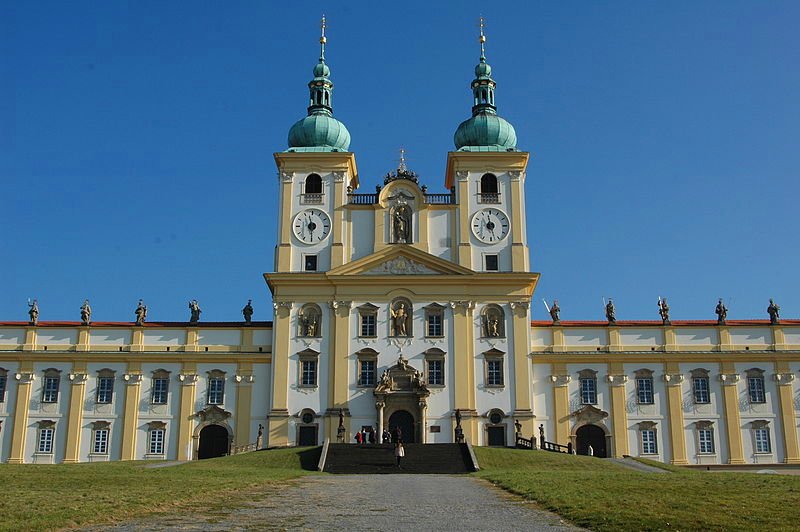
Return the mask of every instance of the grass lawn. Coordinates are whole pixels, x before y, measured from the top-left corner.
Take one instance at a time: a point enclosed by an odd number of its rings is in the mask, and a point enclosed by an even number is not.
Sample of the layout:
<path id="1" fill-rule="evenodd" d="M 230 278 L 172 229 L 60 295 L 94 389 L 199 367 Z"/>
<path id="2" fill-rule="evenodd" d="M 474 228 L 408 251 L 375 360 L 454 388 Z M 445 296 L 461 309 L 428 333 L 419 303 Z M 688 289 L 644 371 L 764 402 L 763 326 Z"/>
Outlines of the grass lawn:
<path id="1" fill-rule="evenodd" d="M 62 465 L 0 465 L 0 484 L 4 488 L 0 494 L 0 530 L 40 530 L 120 520 L 151 513 L 190 508 L 200 505 L 236 504 L 247 499 L 248 495 L 260 487 L 312 473 L 303 469 L 318 456 L 318 448 L 261 451 L 223 458 L 191 462 L 182 465 L 160 468 L 146 468 L 147 462 L 121 462 Z"/>
<path id="2" fill-rule="evenodd" d="M 746 473 L 713 473 L 677 468 L 666 474 L 640 473 L 597 458 L 520 450 L 474 447 L 481 470 L 475 475 L 533 501 L 578 525 L 595 530 L 800 530 L 800 477 Z"/>

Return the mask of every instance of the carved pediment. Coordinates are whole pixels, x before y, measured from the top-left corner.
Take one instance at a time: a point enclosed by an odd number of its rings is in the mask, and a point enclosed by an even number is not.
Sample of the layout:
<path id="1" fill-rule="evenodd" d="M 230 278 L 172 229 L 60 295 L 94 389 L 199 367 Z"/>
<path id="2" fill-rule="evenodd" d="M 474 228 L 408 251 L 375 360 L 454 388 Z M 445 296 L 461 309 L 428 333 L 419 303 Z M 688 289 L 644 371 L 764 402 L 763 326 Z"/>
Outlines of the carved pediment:
<path id="1" fill-rule="evenodd" d="M 210 405 L 194 414 L 203 422 L 212 423 L 225 423 L 227 419 L 231 417 L 231 412 L 226 411 L 215 405 Z"/>
<path id="2" fill-rule="evenodd" d="M 583 422 L 591 424 L 599 422 L 608 417 L 608 412 L 603 411 L 591 405 L 585 405 L 571 414 L 577 422 Z"/>
<path id="3" fill-rule="evenodd" d="M 389 246 L 377 252 L 333 269 L 328 272 L 328 277 L 362 275 L 475 275 L 474 271 L 411 246 Z"/>
<path id="4" fill-rule="evenodd" d="M 409 365 L 407 360 L 401 355 L 395 365 L 384 371 L 379 380 L 379 382 L 374 391 L 374 394 L 379 397 L 388 393 L 413 393 L 421 397 L 427 397 L 430 393 L 420 371 Z"/>
<path id="5" fill-rule="evenodd" d="M 362 272 L 362 275 L 396 275 L 437 274 L 441 273 L 431 269 L 423 264 L 405 257 L 401 256 L 388 260 L 381 263 L 372 269 Z"/>

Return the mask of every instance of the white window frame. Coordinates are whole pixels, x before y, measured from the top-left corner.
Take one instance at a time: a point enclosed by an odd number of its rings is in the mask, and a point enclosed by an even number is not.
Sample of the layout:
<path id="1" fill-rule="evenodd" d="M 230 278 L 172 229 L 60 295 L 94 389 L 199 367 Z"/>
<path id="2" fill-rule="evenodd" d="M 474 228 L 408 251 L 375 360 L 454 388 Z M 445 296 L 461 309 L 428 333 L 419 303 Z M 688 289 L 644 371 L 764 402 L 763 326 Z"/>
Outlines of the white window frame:
<path id="1" fill-rule="evenodd" d="M 225 387 L 225 376 L 215 374 L 213 375 L 209 375 L 207 382 L 207 405 L 224 405 Z"/>
<path id="2" fill-rule="evenodd" d="M 109 439 L 110 429 L 106 427 L 104 428 L 98 428 L 93 430 L 92 447 L 92 454 L 96 454 L 107 455 L 109 447 Z"/>
<path id="3" fill-rule="evenodd" d="M 169 377 L 159 375 L 152 378 L 151 385 L 151 405 L 164 405 L 168 404 L 169 388 Z M 161 389 L 162 385 L 164 389 Z M 163 395 L 163 401 L 162 398 L 162 393 Z"/>
<path id="4" fill-rule="evenodd" d="M 766 393 L 765 380 L 762 370 L 752 369 L 747 372 L 747 385 L 749 402 L 753 404 L 762 404 L 766 403 Z"/>
<path id="5" fill-rule="evenodd" d="M 38 429 L 37 448 L 37 454 L 53 454 L 53 446 L 55 438 L 55 426 L 54 425 L 42 426 Z"/>
<path id="6" fill-rule="evenodd" d="M 426 379 L 428 386 L 444 386 L 445 384 L 444 359 L 438 357 L 436 358 L 430 358 L 426 359 L 426 367 L 427 377 Z M 438 368 L 432 367 L 438 365 Z"/>
<path id="7" fill-rule="evenodd" d="M 493 357 L 486 357 L 486 386 L 496 388 L 505 386 L 504 379 L 504 362 L 502 357 Z"/>
<path id="8" fill-rule="evenodd" d="M 653 455 L 658 455 L 658 450 L 656 432 L 656 428 L 646 428 L 640 430 L 640 438 L 642 446 L 642 454 Z"/>
<path id="9" fill-rule="evenodd" d="M 764 421 L 757 421 L 752 424 L 754 447 L 754 454 L 771 454 L 772 452 L 771 436 L 768 422 Z"/>
<path id="10" fill-rule="evenodd" d="M 692 376 L 692 383 L 693 399 L 695 404 L 711 404 L 710 381 L 709 376 Z"/>
<path id="11" fill-rule="evenodd" d="M 43 378 L 42 393 L 42 403 L 56 403 L 58 402 L 60 387 L 60 375 L 55 375 L 47 373 L 46 372 Z"/>
<path id="12" fill-rule="evenodd" d="M 317 387 L 318 377 L 318 358 L 301 358 L 300 363 L 300 379 L 299 386 L 305 388 L 313 388 Z"/>
<path id="13" fill-rule="evenodd" d="M 148 454 L 153 455 L 165 455 L 165 441 L 166 429 L 162 427 L 157 428 L 151 428 L 148 433 Z"/>
<path id="14" fill-rule="evenodd" d="M 636 391 L 637 403 L 641 405 L 649 405 L 654 404 L 654 380 L 651 373 L 650 375 L 638 375 L 636 378 Z"/>
<path id="15" fill-rule="evenodd" d="M 716 451 L 715 446 L 714 431 L 711 426 L 706 426 L 698 428 L 698 454 L 715 454 Z"/>
<path id="16" fill-rule="evenodd" d="M 114 377 L 107 375 L 99 375 L 97 378 L 96 401 L 97 404 L 111 404 L 113 400 L 114 382 Z"/>
<path id="17" fill-rule="evenodd" d="M 358 386 L 369 387 L 374 387 L 377 382 L 377 360 L 374 358 L 359 357 L 358 362 Z M 371 366 L 370 368 L 366 368 L 365 366 Z"/>
<path id="18" fill-rule="evenodd" d="M 597 377 L 583 376 L 579 378 L 580 398 L 581 404 L 586 405 L 597 405 Z"/>

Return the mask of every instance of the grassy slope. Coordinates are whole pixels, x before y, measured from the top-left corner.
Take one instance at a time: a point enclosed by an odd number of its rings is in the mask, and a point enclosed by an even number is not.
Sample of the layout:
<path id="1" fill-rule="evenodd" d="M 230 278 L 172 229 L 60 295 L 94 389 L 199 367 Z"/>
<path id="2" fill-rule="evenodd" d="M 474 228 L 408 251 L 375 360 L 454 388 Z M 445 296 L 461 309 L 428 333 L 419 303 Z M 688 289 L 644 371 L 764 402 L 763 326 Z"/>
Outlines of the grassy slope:
<path id="1" fill-rule="evenodd" d="M 0 483 L 4 488 L 0 493 L 0 529 L 8 530 L 55 528 L 122 519 L 177 507 L 224 502 L 233 503 L 246 498 L 248 491 L 272 482 L 283 481 L 310 473 L 301 469 L 301 461 L 305 461 L 315 451 L 301 448 L 258 452 L 223 458 L 194 462 L 172 467 L 146 468 L 142 462 L 122 462 L 64 465 L 0 465 Z"/>
<path id="2" fill-rule="evenodd" d="M 475 447 L 481 470 L 476 474 L 510 491 L 536 501 L 543 507 L 559 514 L 574 523 L 595 530 L 736 530 L 755 529 L 784 530 L 800 528 L 797 518 L 797 509 L 800 502 L 800 477 L 741 473 L 707 473 L 702 471 L 682 470 L 666 474 L 640 473 L 601 459 L 552 453 Z"/>

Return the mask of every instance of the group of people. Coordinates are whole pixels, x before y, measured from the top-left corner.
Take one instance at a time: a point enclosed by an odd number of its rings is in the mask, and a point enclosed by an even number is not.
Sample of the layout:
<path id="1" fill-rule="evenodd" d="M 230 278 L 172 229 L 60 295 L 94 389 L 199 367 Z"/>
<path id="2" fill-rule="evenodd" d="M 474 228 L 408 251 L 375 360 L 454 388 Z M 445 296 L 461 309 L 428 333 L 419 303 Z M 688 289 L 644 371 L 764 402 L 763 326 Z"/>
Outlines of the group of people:
<path id="1" fill-rule="evenodd" d="M 405 454 L 402 438 L 402 429 L 397 426 L 393 432 L 386 428 L 382 431 L 382 440 L 385 444 L 390 442 L 394 443 L 394 453 L 397 467 L 400 467 L 401 461 Z M 369 431 L 366 427 L 362 427 L 361 431 L 356 432 L 354 438 L 357 445 L 372 444 L 376 444 L 376 436 L 378 431 L 377 427 L 369 427 Z"/>

